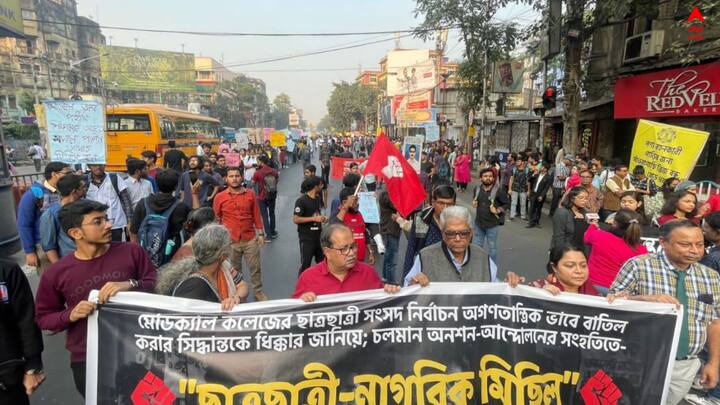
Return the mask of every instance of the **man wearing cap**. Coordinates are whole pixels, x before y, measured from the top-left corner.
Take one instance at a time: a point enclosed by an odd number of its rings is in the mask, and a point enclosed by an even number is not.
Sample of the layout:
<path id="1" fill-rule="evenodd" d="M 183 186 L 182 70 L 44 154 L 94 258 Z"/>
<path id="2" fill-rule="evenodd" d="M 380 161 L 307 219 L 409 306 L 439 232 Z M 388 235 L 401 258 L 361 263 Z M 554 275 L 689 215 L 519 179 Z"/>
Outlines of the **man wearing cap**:
<path id="1" fill-rule="evenodd" d="M 553 193 L 549 214 L 552 217 L 560 202 L 563 195 L 565 182 L 570 172 L 570 167 L 573 162 L 573 156 L 569 154 L 566 154 L 562 162 L 556 165 L 554 173 L 552 188 L 552 195 Z"/>

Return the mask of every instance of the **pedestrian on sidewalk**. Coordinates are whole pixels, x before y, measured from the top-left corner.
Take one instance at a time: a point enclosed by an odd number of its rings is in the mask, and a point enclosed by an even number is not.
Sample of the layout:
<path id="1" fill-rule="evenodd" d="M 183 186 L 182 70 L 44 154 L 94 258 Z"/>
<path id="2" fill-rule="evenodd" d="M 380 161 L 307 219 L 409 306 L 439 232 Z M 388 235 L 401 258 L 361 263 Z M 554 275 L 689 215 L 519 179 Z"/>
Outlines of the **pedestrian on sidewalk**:
<path id="1" fill-rule="evenodd" d="M 458 190 L 465 192 L 468 184 L 471 180 L 471 167 L 470 169 L 471 160 L 470 155 L 465 152 L 464 149 L 460 149 L 459 156 L 455 159 L 454 163 L 455 175 L 454 179 L 455 179 Z"/>
<path id="2" fill-rule="evenodd" d="M 472 204 L 476 210 L 475 229 L 475 244 L 484 248 L 487 240 L 487 250 L 493 262 L 497 263 L 497 242 L 500 226 L 504 224 L 504 216 L 509 204 L 508 205 L 507 195 L 501 192 L 499 184 L 495 183 L 494 173 L 492 168 L 485 168 L 480 171 L 481 184 L 475 188 Z"/>
<path id="3" fill-rule="evenodd" d="M 530 203 L 529 222 L 526 228 L 540 227 L 540 220 L 544 203 L 546 199 L 547 193 L 552 183 L 552 179 L 549 173 L 550 165 L 548 162 L 542 162 L 540 169 L 536 175 L 530 180 L 530 192 L 529 199 Z"/>
<path id="4" fill-rule="evenodd" d="M 302 274 L 305 270 L 311 266 L 314 257 L 316 264 L 321 262 L 324 257 L 322 248 L 320 244 L 320 236 L 322 229 L 322 224 L 327 221 L 327 217 L 322 215 L 321 181 L 317 176 L 305 178 L 301 186 L 301 191 L 304 194 L 295 201 L 293 216 L 293 221 L 297 226 L 298 237 L 300 250 L 301 262 L 299 273 Z"/>
<path id="5" fill-rule="evenodd" d="M 256 301 L 264 301 L 269 299 L 263 291 L 261 267 L 261 249 L 265 242 L 265 235 L 258 202 L 254 192 L 244 185 L 240 169 L 236 167 L 228 168 L 228 173 L 226 179 L 227 189 L 216 196 L 213 205 L 213 209 L 219 223 L 226 226 L 233 242 L 232 247 L 231 263 L 235 269 L 242 272 L 242 263 L 243 257 L 249 267 L 252 287 Z"/>
<path id="6" fill-rule="evenodd" d="M 136 290 L 146 292 L 153 291 L 156 279 L 156 271 L 144 250 L 137 244 L 112 241 L 112 223 L 108 216 L 108 206 L 93 200 L 79 200 L 63 207 L 60 211 L 60 220 L 64 231 L 75 241 L 76 251 L 53 264 L 41 277 L 36 296 L 36 320 L 39 328 L 57 333 L 67 330 L 66 347 L 70 352 L 71 369 L 77 391 L 85 397 L 86 370 L 87 318 L 97 308 L 97 304 L 88 300 L 91 290 L 99 290 L 98 304 L 103 304 L 118 292 Z"/>
<path id="7" fill-rule="evenodd" d="M 509 219 L 512 221 L 515 217 L 519 208 L 522 220 L 527 220 L 527 198 L 529 191 L 529 180 L 530 172 L 523 158 L 519 157 L 516 161 L 515 166 L 512 171 L 511 177 L 508 184 L 511 191 L 510 216 Z"/>
<path id="8" fill-rule="evenodd" d="M 45 159 L 46 155 L 44 148 L 40 146 L 39 142 L 35 142 L 28 148 L 28 155 L 32 160 L 35 168 L 36 174 L 41 172 L 42 161 Z"/>

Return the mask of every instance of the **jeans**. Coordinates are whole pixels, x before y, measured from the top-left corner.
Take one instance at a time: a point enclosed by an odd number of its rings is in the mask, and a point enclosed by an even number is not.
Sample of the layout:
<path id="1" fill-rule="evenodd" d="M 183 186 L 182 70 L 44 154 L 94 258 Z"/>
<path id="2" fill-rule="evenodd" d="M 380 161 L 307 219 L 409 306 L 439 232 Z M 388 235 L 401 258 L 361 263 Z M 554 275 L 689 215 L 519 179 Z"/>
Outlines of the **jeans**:
<path id="1" fill-rule="evenodd" d="M 276 199 L 270 200 L 259 200 L 260 211 L 263 221 L 266 236 L 272 236 L 276 233 L 275 220 L 275 207 Z"/>
<path id="2" fill-rule="evenodd" d="M 520 205 L 521 218 L 526 220 L 527 216 L 527 192 L 520 192 L 512 191 L 511 196 L 511 200 L 510 219 L 513 219 L 516 215 L 518 201 Z"/>
<path id="3" fill-rule="evenodd" d="M 396 272 L 397 262 L 396 256 L 398 255 L 400 237 L 388 234 L 383 236 L 383 242 L 385 245 L 385 250 L 383 262 L 383 278 L 385 282 L 392 283 L 399 283 Z"/>
<path id="4" fill-rule="evenodd" d="M 485 248 L 485 241 L 487 238 L 487 250 L 493 262 L 497 263 L 497 241 L 499 229 L 499 226 L 495 226 L 490 228 L 481 228 L 476 225 L 475 228 L 475 236 L 474 243 L 480 247 Z"/>

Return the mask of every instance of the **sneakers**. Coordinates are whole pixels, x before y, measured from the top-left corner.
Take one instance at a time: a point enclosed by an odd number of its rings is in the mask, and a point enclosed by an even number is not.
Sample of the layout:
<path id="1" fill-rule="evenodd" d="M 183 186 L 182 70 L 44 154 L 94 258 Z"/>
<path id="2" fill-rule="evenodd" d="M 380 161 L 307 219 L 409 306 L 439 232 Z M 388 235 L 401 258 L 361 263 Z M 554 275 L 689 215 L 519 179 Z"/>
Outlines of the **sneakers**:
<path id="1" fill-rule="evenodd" d="M 701 396 L 694 394 L 689 394 L 684 397 L 684 400 L 688 403 L 694 405 L 720 405 L 720 399 L 714 397 L 708 396 Z"/>

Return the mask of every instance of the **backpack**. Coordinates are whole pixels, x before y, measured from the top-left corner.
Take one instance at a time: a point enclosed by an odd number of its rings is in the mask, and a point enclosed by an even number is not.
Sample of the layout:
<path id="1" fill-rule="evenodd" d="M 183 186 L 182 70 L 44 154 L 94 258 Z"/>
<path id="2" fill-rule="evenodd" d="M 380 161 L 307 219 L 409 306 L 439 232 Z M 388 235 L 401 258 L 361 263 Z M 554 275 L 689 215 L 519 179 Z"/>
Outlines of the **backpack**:
<path id="1" fill-rule="evenodd" d="M 450 177 L 450 168 L 448 162 L 444 159 L 443 159 L 440 164 L 438 170 L 438 176 L 444 179 Z"/>
<path id="2" fill-rule="evenodd" d="M 28 149 L 28 157 L 33 157 L 38 154 L 37 147 L 36 149 L 34 145 Z"/>
<path id="3" fill-rule="evenodd" d="M 276 198 L 277 194 L 277 179 L 273 173 L 269 173 L 264 176 L 265 199 L 268 200 L 272 200 Z"/>
<path id="4" fill-rule="evenodd" d="M 120 192 L 118 184 L 118 178 L 116 173 L 108 173 L 108 176 L 110 176 L 110 180 L 114 190 L 115 190 L 117 196 L 120 197 Z M 86 185 L 88 185 L 92 184 L 92 177 L 91 173 L 87 173 L 84 180 Z"/>
<path id="5" fill-rule="evenodd" d="M 147 253 L 152 263 L 157 267 L 161 266 L 169 261 L 175 242 L 168 238 L 169 231 L 170 217 L 180 201 L 175 200 L 171 206 L 161 213 L 155 213 L 149 206 L 147 197 L 143 201 L 146 213 L 145 217 L 141 223 L 137 235 L 139 243 Z"/>

